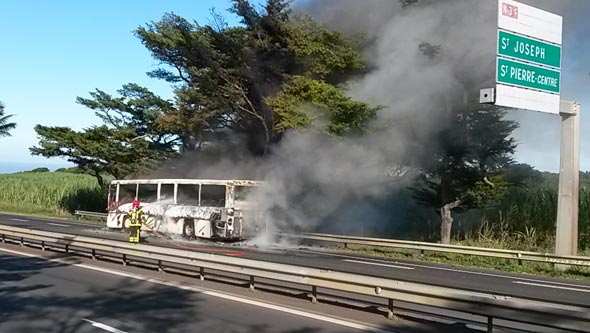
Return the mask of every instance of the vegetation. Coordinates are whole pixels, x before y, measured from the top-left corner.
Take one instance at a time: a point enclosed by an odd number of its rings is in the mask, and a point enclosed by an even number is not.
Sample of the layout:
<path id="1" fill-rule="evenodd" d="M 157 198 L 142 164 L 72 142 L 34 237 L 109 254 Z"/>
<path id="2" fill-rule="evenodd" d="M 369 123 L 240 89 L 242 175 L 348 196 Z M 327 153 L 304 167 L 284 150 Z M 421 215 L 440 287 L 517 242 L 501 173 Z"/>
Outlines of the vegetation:
<path id="1" fill-rule="evenodd" d="M 457 266 L 485 268 L 509 272 L 547 276 L 583 280 L 590 280 L 590 269 L 581 267 L 573 267 L 565 271 L 555 270 L 552 264 L 522 261 L 520 264 L 518 260 L 486 257 L 470 255 L 430 252 L 426 251 L 422 253 L 416 251 L 375 247 L 353 247 L 346 250 L 356 253 L 389 258 L 405 259 L 447 264 Z M 483 242 L 480 243 L 474 240 L 468 242 L 470 246 L 489 247 L 489 243 Z M 589 255 L 588 251 L 580 254 L 583 255 Z M 465 243 L 456 243 L 462 245 Z"/>
<path id="2" fill-rule="evenodd" d="M 420 174 L 412 188 L 416 200 L 423 205 L 437 210 L 441 218 L 440 239 L 443 244 L 449 244 L 451 239 L 451 231 L 453 223 L 453 210 L 460 209 L 481 208 L 496 204 L 506 192 L 508 184 L 501 175 L 502 171 L 511 165 L 516 144 L 511 134 L 518 126 L 516 122 L 504 119 L 506 111 L 494 106 L 483 106 L 466 98 L 465 101 L 447 110 L 446 120 L 424 146 L 433 148 L 426 150 L 426 158 L 418 163 Z M 462 82 L 466 91 L 470 91 L 468 82 Z M 427 52 L 432 48 L 421 45 Z M 439 47 L 432 57 L 436 57 L 440 49 Z"/>
<path id="3" fill-rule="evenodd" d="M 31 172 L 49 172 L 50 170 L 48 168 L 44 167 L 39 167 L 41 168 L 36 168 L 30 171 Z"/>
<path id="4" fill-rule="evenodd" d="M 564 272 L 555 269 L 551 263 L 541 263 L 498 258 L 446 253 L 428 252 L 421 253 L 417 251 L 379 247 L 363 247 L 357 246 L 348 250 L 360 253 L 392 258 L 413 259 L 461 266 L 487 268 L 505 271 L 586 280 L 590 280 L 590 268 L 586 268 L 575 266 Z M 517 250 L 550 253 L 554 252 L 554 239 L 553 232 L 536 228 L 532 226 L 525 226 L 524 231 L 515 231 L 514 227 L 507 223 L 493 224 L 485 221 L 475 229 L 453 240 L 451 244 L 477 247 L 509 249 Z M 589 255 L 586 235 L 586 243 L 585 250 L 581 251 L 579 255 Z M 586 204 L 586 216 L 589 208 Z"/>
<path id="5" fill-rule="evenodd" d="M 50 173 L 45 172 L 0 176 L 0 185 L 5 191 L 0 194 L 0 204 L 12 209 L 43 209 L 59 213 L 80 209 L 102 211 L 108 177 L 123 178 L 149 172 L 160 163 L 189 153 L 205 157 L 206 141 L 216 140 L 203 134 L 223 131 L 234 137 L 244 138 L 251 155 L 266 157 L 289 130 L 312 131 L 339 138 L 365 134 L 370 121 L 376 117 L 380 107 L 356 101 L 345 94 L 346 84 L 365 69 L 360 42 L 324 26 L 310 17 L 292 10 L 288 0 L 267 0 L 262 8 L 255 7 L 247 0 L 233 0 L 231 12 L 239 17 L 241 25 L 230 27 L 215 11 L 210 25 L 201 25 L 171 13 L 136 29 L 135 35 L 162 67 L 150 72 L 148 76 L 169 82 L 174 88 L 174 100 L 164 100 L 146 88 L 132 83 L 124 85 L 115 96 L 96 88 L 88 98 L 78 97 L 77 102 L 94 111 L 102 123 L 77 132 L 67 127 L 37 125 L 35 129 L 40 138 L 39 144 L 31 149 L 32 154 L 48 157 L 65 157 L 77 167 Z M 471 89 L 477 86 L 461 68 L 453 68 L 453 78 L 464 90 L 464 98 L 440 99 L 441 118 L 431 135 L 414 144 L 425 148 L 421 155 L 403 163 L 419 170 L 419 175 L 411 188 L 412 196 L 430 212 L 438 214 L 436 223 L 428 225 L 418 218 L 414 222 L 412 238 L 456 242 L 472 245 L 551 251 L 553 246 L 557 200 L 556 176 L 538 172 L 528 165 L 514 164 L 511 157 L 516 145 L 511 135 L 518 124 L 504 119 L 504 110 L 491 106 L 482 106 L 467 97 L 478 95 Z M 590 246 L 588 188 L 583 188 L 580 198 L 580 245 L 584 250 Z M 436 62 L 445 51 L 445 47 L 417 40 L 416 47 L 426 61 Z M 0 107 L 0 137 L 12 128 Z M 404 7 L 412 6 L 416 0 L 401 1 Z M 98 185 L 92 185 L 92 176 L 98 180 Z M 461 261 L 463 257 L 445 257 Z"/>
<path id="6" fill-rule="evenodd" d="M 12 123 L 8 120 L 14 115 L 5 115 L 4 106 L 4 105 L 1 101 L 0 104 L 0 137 L 2 137 L 11 136 L 10 131 L 16 127 L 16 123 Z"/>
<path id="7" fill-rule="evenodd" d="M 92 176 L 77 174 L 57 172 L 24 172 L 12 174 L 0 174 L 0 211 L 31 214 L 69 215 L 76 210 L 104 211 L 106 204 L 105 195 Z"/>
<path id="8" fill-rule="evenodd" d="M 41 139 L 39 145 L 30 149 L 32 154 L 48 157 L 65 157 L 80 169 L 95 176 L 101 188 L 106 188 L 105 177 L 111 176 L 119 178 L 147 171 L 154 167 L 155 163 L 174 155 L 174 144 L 169 135 L 161 131 L 155 123 L 155 118 L 171 105 L 146 89 L 134 84 L 124 86 L 119 92 L 122 97 L 114 98 L 99 90 L 91 93 L 92 99 L 78 98 L 77 102 L 94 110 L 96 115 L 102 119 L 103 125 L 95 126 L 79 132 L 73 130 L 68 127 L 53 127 L 38 125 L 34 128 Z"/>
<path id="9" fill-rule="evenodd" d="M 322 132 L 339 136 L 359 132 L 376 113 L 377 107 L 354 101 L 344 94 L 340 85 L 364 67 L 358 46 L 351 40 L 302 14 L 292 11 L 288 0 L 268 0 L 263 8 L 257 9 L 246 0 L 234 0 L 231 11 L 241 19 L 242 25 L 230 28 L 217 13 L 213 13 L 213 24 L 199 25 L 171 13 L 165 14 L 161 20 L 136 29 L 135 34 L 151 54 L 165 66 L 148 73 L 149 76 L 169 82 L 174 87 L 175 101 L 166 101 L 137 84 L 126 84 L 119 92 L 118 98 L 98 89 L 90 93 L 91 98 L 77 98 L 79 103 L 93 110 L 104 124 L 76 132 L 67 127 L 36 126 L 35 130 L 41 139 L 38 146 L 31 148 L 32 154 L 48 157 L 63 157 L 96 177 L 101 187 L 105 186 L 104 177 L 109 175 L 119 178 L 145 173 L 153 168 L 160 162 L 190 151 L 202 150 L 203 133 L 227 128 L 233 135 L 245 135 L 251 153 L 261 155 L 268 153 L 270 145 L 281 140 L 283 132 L 291 128 L 303 130 L 317 117 L 329 118 Z M 315 107 L 304 114 L 298 108 L 298 104 L 308 102 Z"/>

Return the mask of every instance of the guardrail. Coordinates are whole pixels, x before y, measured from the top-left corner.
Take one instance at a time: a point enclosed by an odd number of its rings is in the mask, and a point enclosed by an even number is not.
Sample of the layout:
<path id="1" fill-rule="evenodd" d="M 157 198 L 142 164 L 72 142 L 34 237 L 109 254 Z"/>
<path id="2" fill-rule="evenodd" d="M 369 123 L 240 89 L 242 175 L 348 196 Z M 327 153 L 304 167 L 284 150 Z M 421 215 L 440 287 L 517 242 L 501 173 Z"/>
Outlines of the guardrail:
<path id="1" fill-rule="evenodd" d="M 66 252 L 72 252 L 72 247 L 90 250 L 90 255 L 95 259 L 98 251 L 112 253 L 121 258 L 124 265 L 128 263 L 131 257 L 156 262 L 160 270 L 164 262 L 185 265 L 198 268 L 201 280 L 205 278 L 205 269 L 243 275 L 250 279 L 250 288 L 254 289 L 255 279 L 260 278 L 306 286 L 311 288 L 312 302 L 317 302 L 317 287 L 349 293 L 377 297 L 387 301 L 388 316 L 393 317 L 394 309 L 394 301 L 401 301 L 425 306 L 452 310 L 487 317 L 488 332 L 493 332 L 493 318 L 576 332 L 587 332 L 590 325 L 590 308 L 568 304 L 477 292 L 452 288 L 440 287 L 424 284 L 293 265 L 260 261 L 250 259 L 139 244 L 131 244 L 126 242 L 0 225 L 1 242 L 16 241 L 22 245 L 26 241 L 35 241 L 44 251 L 48 243 L 62 246 Z"/>
<path id="2" fill-rule="evenodd" d="M 74 215 L 78 216 L 78 220 L 79 219 L 84 216 L 98 218 L 106 220 L 107 218 L 107 214 L 105 213 L 94 212 L 77 210 L 74 213 Z"/>
<path id="3" fill-rule="evenodd" d="M 529 261 L 568 265 L 585 266 L 590 266 L 590 257 L 578 256 L 566 256 L 549 253 L 543 253 L 501 249 L 487 248 L 453 245 L 449 245 L 433 243 L 401 240 L 374 238 L 336 235 L 313 233 L 303 233 L 299 234 L 281 233 L 280 236 L 290 238 L 312 240 L 328 242 L 341 243 L 346 246 L 350 244 L 408 249 L 422 251 L 440 252 L 471 255 L 510 259 L 522 261 Z"/>

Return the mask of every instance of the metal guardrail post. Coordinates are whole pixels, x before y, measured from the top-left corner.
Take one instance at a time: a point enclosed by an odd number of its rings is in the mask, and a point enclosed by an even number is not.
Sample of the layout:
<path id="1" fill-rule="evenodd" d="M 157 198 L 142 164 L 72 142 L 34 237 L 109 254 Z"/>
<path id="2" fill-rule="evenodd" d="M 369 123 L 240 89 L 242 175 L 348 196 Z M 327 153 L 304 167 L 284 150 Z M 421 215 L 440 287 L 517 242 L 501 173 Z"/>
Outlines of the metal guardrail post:
<path id="1" fill-rule="evenodd" d="M 123 266 L 127 266 L 127 258 L 126 254 L 122 254 L 122 264 Z"/>
<path id="2" fill-rule="evenodd" d="M 255 290 L 255 284 L 254 286 L 255 277 L 251 275 L 250 277 L 249 290 L 249 291 L 254 292 Z"/>
<path id="3" fill-rule="evenodd" d="M 493 333 L 493 317 L 488 317 L 487 320 L 487 333 Z"/>
<path id="4" fill-rule="evenodd" d="M 91 256 L 92 260 L 97 260 L 96 256 L 96 252 L 95 249 L 92 249 Z"/>
<path id="5" fill-rule="evenodd" d="M 43 241 L 41 241 L 41 247 L 42 251 L 45 251 L 46 250 L 45 246 L 45 242 Z"/>
<path id="6" fill-rule="evenodd" d="M 396 318 L 393 311 L 394 305 L 393 299 L 388 299 L 388 311 L 387 318 L 391 320 Z"/>
<path id="7" fill-rule="evenodd" d="M 4 234 L 2 234 L 2 243 L 6 243 L 6 239 Z"/>
<path id="8" fill-rule="evenodd" d="M 312 286 L 311 302 L 314 304 L 316 304 L 318 303 L 317 292 L 317 288 L 316 286 Z"/>
<path id="9" fill-rule="evenodd" d="M 202 281 L 206 280 L 205 279 L 205 268 L 201 266 L 199 270 L 199 279 Z"/>
<path id="10" fill-rule="evenodd" d="M 157 264 L 158 268 L 158 272 L 164 272 L 163 265 L 162 266 L 162 261 L 160 260 L 158 260 Z"/>

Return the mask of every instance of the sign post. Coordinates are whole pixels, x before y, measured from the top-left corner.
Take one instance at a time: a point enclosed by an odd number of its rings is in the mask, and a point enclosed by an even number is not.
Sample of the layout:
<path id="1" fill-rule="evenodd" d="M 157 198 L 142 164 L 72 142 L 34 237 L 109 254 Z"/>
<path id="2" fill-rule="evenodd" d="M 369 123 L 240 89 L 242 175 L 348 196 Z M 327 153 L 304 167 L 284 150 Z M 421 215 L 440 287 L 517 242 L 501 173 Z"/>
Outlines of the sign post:
<path id="1" fill-rule="evenodd" d="M 515 108 L 558 114 L 562 116 L 558 205 L 556 229 L 556 253 L 562 255 L 573 255 L 577 254 L 578 240 L 579 154 L 580 146 L 580 105 L 575 102 L 561 101 L 562 29 L 562 17 L 512 0 L 498 0 L 498 27 L 496 73 L 496 88 L 484 89 L 480 90 L 480 102 Z M 567 266 L 557 266 L 562 270 Z"/>
<path id="2" fill-rule="evenodd" d="M 578 248 L 578 221 L 579 199 L 579 175 L 580 129 L 580 103 L 562 101 L 561 106 L 562 123 L 561 132 L 560 165 L 557 220 L 556 229 L 556 254 L 563 255 L 576 255 Z M 561 269 L 566 269 L 568 265 L 558 265 L 557 267 Z"/>

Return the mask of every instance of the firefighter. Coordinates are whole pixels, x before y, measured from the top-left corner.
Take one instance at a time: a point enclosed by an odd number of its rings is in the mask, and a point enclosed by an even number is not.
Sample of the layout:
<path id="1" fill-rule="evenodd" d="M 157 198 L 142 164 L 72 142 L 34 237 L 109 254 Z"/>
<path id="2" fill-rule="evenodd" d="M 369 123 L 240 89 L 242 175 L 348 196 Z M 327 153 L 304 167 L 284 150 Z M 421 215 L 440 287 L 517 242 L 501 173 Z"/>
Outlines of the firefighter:
<path id="1" fill-rule="evenodd" d="M 137 199 L 132 202 L 132 209 L 128 213 L 128 217 L 130 222 L 129 224 L 130 228 L 129 243 L 140 243 L 140 235 L 142 223 L 144 219 L 144 214 L 140 206 L 140 202 Z"/>

